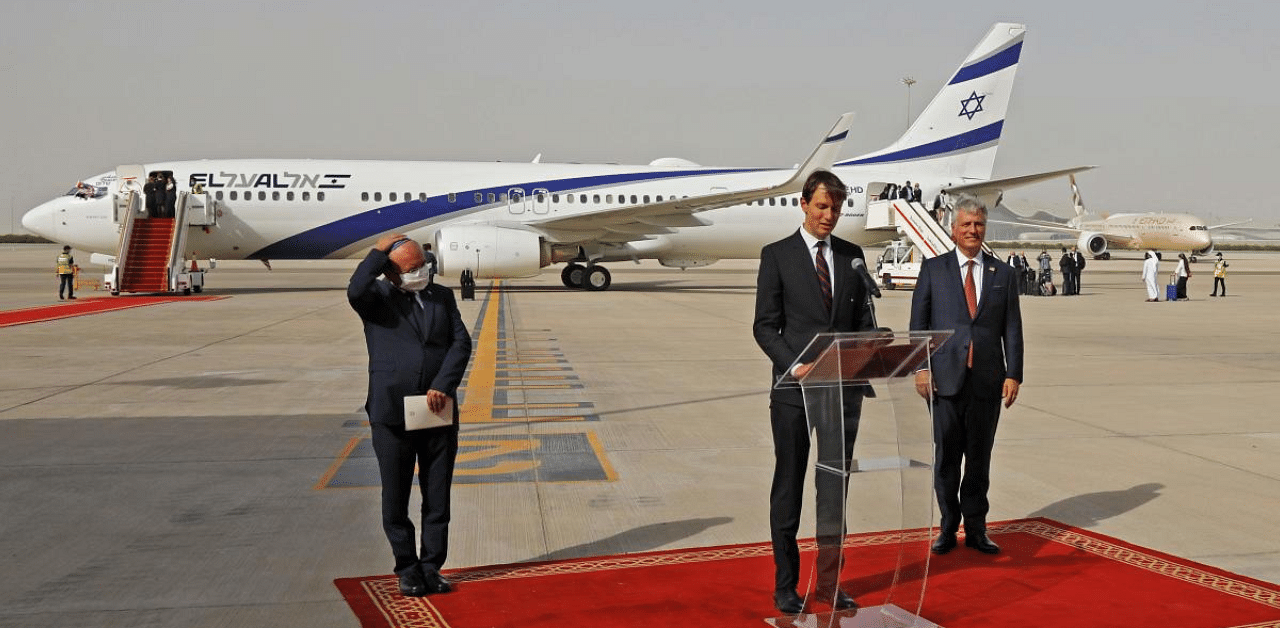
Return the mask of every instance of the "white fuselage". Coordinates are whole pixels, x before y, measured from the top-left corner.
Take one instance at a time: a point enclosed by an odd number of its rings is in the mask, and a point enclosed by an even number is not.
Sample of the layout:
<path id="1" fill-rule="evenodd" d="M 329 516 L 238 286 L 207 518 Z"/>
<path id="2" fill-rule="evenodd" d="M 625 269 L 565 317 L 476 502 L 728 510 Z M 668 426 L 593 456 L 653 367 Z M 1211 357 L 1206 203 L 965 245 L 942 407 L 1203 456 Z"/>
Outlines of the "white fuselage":
<path id="1" fill-rule="evenodd" d="M 1212 244 L 1212 238 L 1203 220 L 1188 214 L 1138 213 L 1113 214 L 1104 218 L 1092 218 L 1087 216 L 1076 225 L 1083 233 L 1096 233 L 1108 238 L 1109 242 L 1116 247 L 1135 250 L 1147 249 L 1197 252 L 1207 250 Z"/>
<path id="2" fill-rule="evenodd" d="M 678 197 L 696 197 L 719 191 L 763 188 L 786 180 L 793 170 L 572 164 L 293 160 L 203 160 L 147 164 L 147 171 L 170 171 L 178 183 L 201 183 L 217 210 L 217 225 L 190 228 L 186 254 L 191 257 L 229 259 L 320 259 L 358 257 L 381 235 L 398 230 L 427 243 L 443 227 L 459 225 L 521 226 L 525 223 Z M 597 260 L 659 259 L 677 266 L 694 266 L 722 259 L 756 258 L 763 245 L 795 232 L 803 218 L 797 194 L 755 203 L 710 210 L 695 214 L 710 225 L 672 228 L 673 232 L 602 251 Z M 29 211 L 22 222 L 29 230 L 80 250 L 114 255 L 119 245 L 119 226 L 113 217 L 112 193 L 89 200 L 67 194 Z M 862 244 L 889 240 L 897 234 L 865 231 L 868 190 L 871 182 L 919 181 L 930 195 L 951 182 L 855 166 L 833 168 L 851 190 L 835 235 Z M 115 172 L 86 179 L 91 185 L 116 191 Z"/>

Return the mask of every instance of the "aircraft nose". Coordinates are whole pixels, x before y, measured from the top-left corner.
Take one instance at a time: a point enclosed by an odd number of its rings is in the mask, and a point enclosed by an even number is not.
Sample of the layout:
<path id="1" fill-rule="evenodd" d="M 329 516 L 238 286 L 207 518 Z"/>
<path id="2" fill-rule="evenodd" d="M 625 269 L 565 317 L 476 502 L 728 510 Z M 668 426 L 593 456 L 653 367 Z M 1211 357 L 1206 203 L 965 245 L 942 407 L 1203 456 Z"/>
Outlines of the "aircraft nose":
<path id="1" fill-rule="evenodd" d="M 34 208 L 24 214 L 21 221 L 24 229 L 48 239 L 56 241 L 55 226 L 53 201 L 49 201 Z"/>

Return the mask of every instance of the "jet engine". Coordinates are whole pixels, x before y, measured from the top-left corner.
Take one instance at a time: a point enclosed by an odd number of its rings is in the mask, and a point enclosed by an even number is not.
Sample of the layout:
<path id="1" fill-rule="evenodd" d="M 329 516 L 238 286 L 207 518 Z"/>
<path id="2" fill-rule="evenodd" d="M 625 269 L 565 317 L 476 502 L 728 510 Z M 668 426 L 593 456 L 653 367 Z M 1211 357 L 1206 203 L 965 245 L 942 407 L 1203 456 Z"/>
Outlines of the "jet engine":
<path id="1" fill-rule="evenodd" d="M 474 278 L 508 278 L 533 276 L 550 263 L 550 247 L 535 233 L 519 229 L 480 225 L 442 228 L 436 233 L 435 246 L 439 274 L 456 277 L 464 270 L 471 270 Z"/>
<path id="2" fill-rule="evenodd" d="M 1109 259 L 1111 255 L 1107 252 L 1108 244 L 1106 239 L 1102 234 L 1083 232 L 1079 237 L 1077 246 L 1079 250 L 1086 252 L 1095 258 L 1104 259 Z"/>

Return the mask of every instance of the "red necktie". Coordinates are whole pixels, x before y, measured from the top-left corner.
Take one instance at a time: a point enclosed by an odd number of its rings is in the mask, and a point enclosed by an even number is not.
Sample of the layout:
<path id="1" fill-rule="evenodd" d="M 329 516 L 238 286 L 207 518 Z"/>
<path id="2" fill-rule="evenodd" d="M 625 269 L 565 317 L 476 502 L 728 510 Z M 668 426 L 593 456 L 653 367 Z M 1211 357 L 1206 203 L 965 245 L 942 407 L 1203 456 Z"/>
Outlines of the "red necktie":
<path id="1" fill-rule="evenodd" d="M 973 276 L 973 270 L 976 262 L 971 260 L 966 263 L 967 270 L 964 287 L 968 310 L 971 319 L 975 319 L 977 311 L 977 299 L 975 282 Z M 967 362 L 967 366 L 971 368 L 973 364 L 973 342 L 971 333 L 968 357 Z"/>
<path id="2" fill-rule="evenodd" d="M 817 242 L 816 267 L 819 281 L 822 292 L 822 296 L 824 307 L 827 313 L 831 313 L 832 299 L 832 292 L 830 272 L 825 258 L 824 251 L 826 244 L 825 240 Z"/>

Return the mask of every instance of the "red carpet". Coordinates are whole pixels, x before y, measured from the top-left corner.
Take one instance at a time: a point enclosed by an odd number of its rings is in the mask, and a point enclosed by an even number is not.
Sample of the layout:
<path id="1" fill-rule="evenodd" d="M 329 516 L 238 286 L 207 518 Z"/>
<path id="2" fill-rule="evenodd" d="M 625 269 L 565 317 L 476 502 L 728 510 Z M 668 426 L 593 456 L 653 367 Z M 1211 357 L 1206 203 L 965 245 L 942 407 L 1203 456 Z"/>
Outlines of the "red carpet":
<path id="1" fill-rule="evenodd" d="M 52 320 L 178 301 L 207 301 L 225 298 L 218 296 L 191 296 L 169 295 L 167 296 L 131 296 L 78 298 L 73 301 L 66 301 L 51 305 L 0 312 L 0 327 L 4 327 Z"/>
<path id="2" fill-rule="evenodd" d="M 990 525 L 989 534 L 1004 550 L 994 557 L 964 547 L 932 560 L 923 617 L 945 628 L 1124 628 L 1145 627 L 1212 628 L 1280 628 L 1280 587 L 1234 574 L 1045 519 L 1028 519 Z M 651 626 L 677 621 L 680 625 L 763 627 L 763 619 L 777 615 L 771 606 L 772 560 L 768 543 L 461 569 L 445 573 L 457 585 L 452 593 L 424 598 L 400 597 L 394 576 L 337 579 L 335 583 L 365 628 L 468 628 L 489 627 L 548 628 Z M 872 534 L 851 535 L 843 587 L 864 607 L 883 603 L 894 560 L 896 535 Z M 911 534 L 920 552 L 930 540 L 925 532 Z M 804 553 L 807 561 L 812 555 L 812 544 Z"/>

